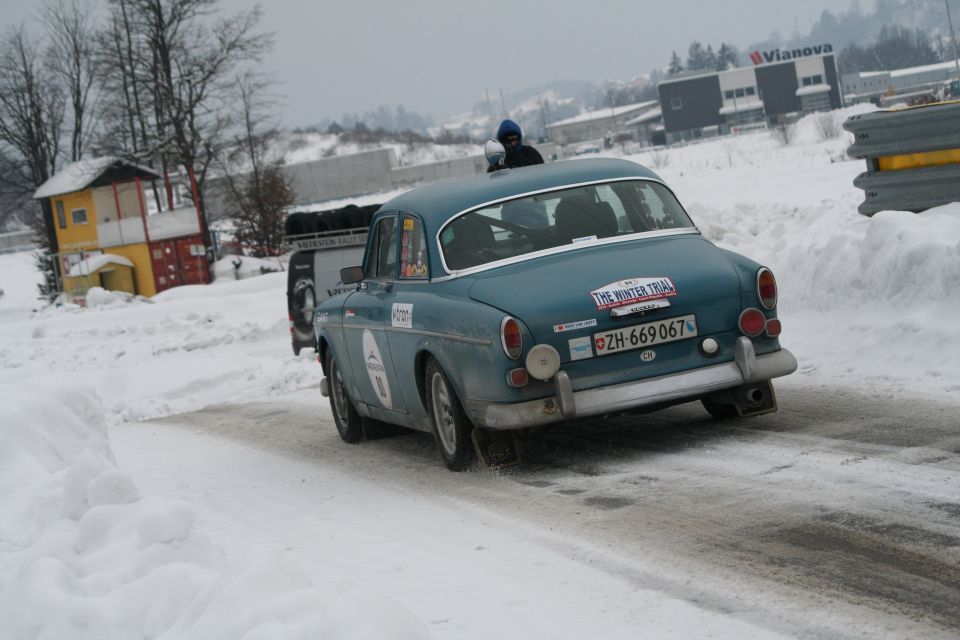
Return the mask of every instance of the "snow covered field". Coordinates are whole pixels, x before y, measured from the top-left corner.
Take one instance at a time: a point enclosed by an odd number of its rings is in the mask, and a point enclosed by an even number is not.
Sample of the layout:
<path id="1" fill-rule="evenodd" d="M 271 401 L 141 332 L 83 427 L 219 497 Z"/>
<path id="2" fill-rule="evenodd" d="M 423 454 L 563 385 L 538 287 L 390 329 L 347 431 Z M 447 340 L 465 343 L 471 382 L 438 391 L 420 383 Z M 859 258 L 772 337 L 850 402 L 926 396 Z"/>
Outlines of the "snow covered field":
<path id="1" fill-rule="evenodd" d="M 555 554 L 539 532 L 523 533 L 495 516 L 471 514 L 422 494 L 408 495 L 371 484 L 348 482 L 337 471 L 206 437 L 194 438 L 197 450 L 183 451 L 161 432 L 139 450 L 132 423 L 224 404 L 290 397 L 325 417 L 329 412 L 324 398 L 291 393 L 318 384 L 321 372 L 309 350 L 294 358 L 289 347 L 283 273 L 170 290 L 147 302 L 106 296 L 89 308 L 41 308 L 33 299 L 35 276 L 29 254 L 0 254 L 0 449 L 0 638 L 372 638 L 477 637 L 494 614 L 515 625 L 526 616 L 529 626 L 511 627 L 504 637 L 641 637 L 690 637 L 708 628 L 715 638 L 771 638 L 780 636 L 737 616 L 646 589 L 633 589 Z M 843 158 L 848 136 L 821 141 L 812 120 L 804 120 L 795 143 L 784 147 L 766 132 L 631 156 L 665 177 L 707 237 L 770 266 L 779 279 L 783 343 L 795 353 L 801 366 L 783 385 L 837 385 L 887 397 L 927 397 L 951 404 L 960 384 L 960 203 L 917 215 L 890 211 L 865 219 L 855 210 L 863 195 L 851 185 L 865 163 Z M 147 446 L 184 459 L 184 468 L 200 468 L 239 487 L 224 498 L 249 506 L 249 526 L 219 521 L 204 510 L 203 486 L 151 473 Z M 282 529 L 286 519 L 264 524 L 259 515 L 282 518 L 284 510 L 314 514 L 325 544 L 305 562 L 294 562 L 271 542 L 270 528 Z M 312 483 L 315 499 L 291 498 L 256 491 L 278 476 Z M 457 572 L 464 582 L 460 590 L 430 593 Z M 129 459 L 115 456 L 110 430 L 121 438 Z M 146 493 L 137 487 L 140 473 L 161 493 Z M 622 607 L 612 610 L 606 604 L 622 590 Z M 450 541 L 467 537 L 471 553 Z M 485 610 L 470 605 L 479 597 Z"/>

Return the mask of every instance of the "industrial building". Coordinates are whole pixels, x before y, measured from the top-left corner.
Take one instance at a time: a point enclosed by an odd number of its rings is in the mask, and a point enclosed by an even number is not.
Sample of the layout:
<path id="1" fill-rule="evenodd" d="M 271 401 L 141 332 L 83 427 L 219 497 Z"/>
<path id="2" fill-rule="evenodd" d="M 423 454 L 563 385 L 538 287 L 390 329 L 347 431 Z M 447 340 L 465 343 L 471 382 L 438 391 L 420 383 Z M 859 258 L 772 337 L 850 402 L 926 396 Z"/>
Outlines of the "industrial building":
<path id="1" fill-rule="evenodd" d="M 843 102 L 835 58 L 829 45 L 790 52 L 755 52 L 750 58 L 760 64 L 717 72 L 679 74 L 659 83 L 658 90 L 666 142 L 671 143 L 729 133 L 784 122 L 807 113 L 840 108 Z M 816 54 L 814 50 L 826 50 L 832 53 Z"/>
<path id="2" fill-rule="evenodd" d="M 611 134 L 615 135 L 625 132 L 635 130 L 626 124 L 658 108 L 658 102 L 654 100 L 644 102 L 586 112 L 573 117 L 555 122 L 546 126 L 551 141 L 558 145 L 569 145 L 602 140 Z"/>
<path id="3" fill-rule="evenodd" d="M 842 75 L 842 84 L 847 103 L 867 102 L 879 102 L 881 98 L 898 96 L 907 97 L 918 94 L 931 92 L 941 88 L 946 81 L 958 78 L 957 62 L 952 61 L 887 71 L 864 71 Z"/>

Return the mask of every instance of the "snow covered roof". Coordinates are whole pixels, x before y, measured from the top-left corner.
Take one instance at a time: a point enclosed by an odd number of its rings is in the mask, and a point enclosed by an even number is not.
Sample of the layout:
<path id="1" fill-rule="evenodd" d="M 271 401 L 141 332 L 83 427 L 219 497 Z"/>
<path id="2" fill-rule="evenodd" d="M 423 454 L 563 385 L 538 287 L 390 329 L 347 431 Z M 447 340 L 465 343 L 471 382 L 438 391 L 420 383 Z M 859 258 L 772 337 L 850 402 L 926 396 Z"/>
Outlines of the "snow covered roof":
<path id="1" fill-rule="evenodd" d="M 606 108 L 594 111 L 589 111 L 576 116 L 555 122 L 546 127 L 549 128 L 600 119 L 608 118 L 643 109 L 647 109 L 659 104 L 658 100 L 649 101 L 616 107 L 612 109 Z"/>
<path id="2" fill-rule="evenodd" d="M 100 254 L 85 259 L 71 266 L 67 274 L 70 277 L 74 277 L 90 275 L 108 264 L 116 264 L 133 268 L 134 264 L 128 258 L 114 254 Z"/>
<path id="3" fill-rule="evenodd" d="M 812 95 L 829 92 L 831 89 L 830 85 L 824 84 L 814 84 L 812 85 L 804 86 L 797 89 L 795 93 L 797 97 Z"/>
<path id="4" fill-rule="evenodd" d="M 758 99 L 752 100 L 740 100 L 734 104 L 722 107 L 719 111 L 719 115 L 727 115 L 739 112 L 745 112 L 758 109 L 762 109 L 764 105 L 762 101 Z"/>
<path id="5" fill-rule="evenodd" d="M 955 62 L 949 59 L 948 61 L 913 67 L 884 71 L 862 71 L 857 74 L 860 78 L 865 78 L 881 76 L 890 76 L 891 78 L 905 76 L 920 73 L 949 70 L 956 68 Z"/>
<path id="6" fill-rule="evenodd" d="M 653 121 L 663 116 L 661 107 L 656 107 L 624 123 L 625 126 L 629 126 L 641 124 Z"/>
<path id="7" fill-rule="evenodd" d="M 34 194 L 34 198 L 46 198 L 82 190 L 88 187 L 111 169 L 118 169 L 127 168 L 130 173 L 143 177 L 160 178 L 161 176 L 152 169 L 131 163 L 116 157 L 108 156 L 77 161 L 66 166 L 40 186 Z"/>

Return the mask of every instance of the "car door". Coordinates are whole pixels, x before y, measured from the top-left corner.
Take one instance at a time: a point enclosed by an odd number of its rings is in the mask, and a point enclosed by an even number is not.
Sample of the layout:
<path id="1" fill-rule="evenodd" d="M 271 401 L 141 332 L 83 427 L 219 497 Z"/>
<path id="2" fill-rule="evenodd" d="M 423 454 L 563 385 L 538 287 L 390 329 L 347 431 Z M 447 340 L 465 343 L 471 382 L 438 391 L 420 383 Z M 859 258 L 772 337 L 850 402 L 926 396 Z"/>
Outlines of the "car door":
<path id="1" fill-rule="evenodd" d="M 418 216 L 405 212 L 400 212 L 400 266 L 398 278 L 394 285 L 383 298 L 388 314 L 385 320 L 388 343 L 395 367 L 399 390 L 403 397 L 408 413 L 415 415 L 425 415 L 419 394 L 414 365 L 420 342 L 423 338 L 422 331 L 429 328 L 420 319 L 426 310 L 425 305 L 436 301 L 429 298 L 429 259 L 423 222 Z"/>
<path id="2" fill-rule="evenodd" d="M 399 391 L 385 329 L 390 320 L 390 298 L 398 277 L 399 261 L 399 239 L 397 213 L 387 213 L 374 221 L 371 242 L 364 266 L 365 277 L 357 291 L 349 297 L 345 305 L 343 323 L 348 350 L 354 363 L 353 370 L 362 401 L 375 410 L 403 413 L 405 409 L 402 395 Z"/>

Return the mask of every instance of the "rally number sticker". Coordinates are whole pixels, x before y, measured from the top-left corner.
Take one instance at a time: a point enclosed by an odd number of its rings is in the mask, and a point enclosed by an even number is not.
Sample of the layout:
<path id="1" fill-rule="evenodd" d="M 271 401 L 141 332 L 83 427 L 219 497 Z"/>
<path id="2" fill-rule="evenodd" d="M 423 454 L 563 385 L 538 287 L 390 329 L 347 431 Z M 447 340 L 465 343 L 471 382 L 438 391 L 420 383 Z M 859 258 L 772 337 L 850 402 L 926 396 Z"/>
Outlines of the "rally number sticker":
<path id="1" fill-rule="evenodd" d="M 389 382 L 386 373 L 386 369 L 379 349 L 373 334 L 369 329 L 364 329 L 362 336 L 362 343 L 365 366 L 373 388 L 381 404 L 387 409 L 392 409 L 392 400 Z"/>

